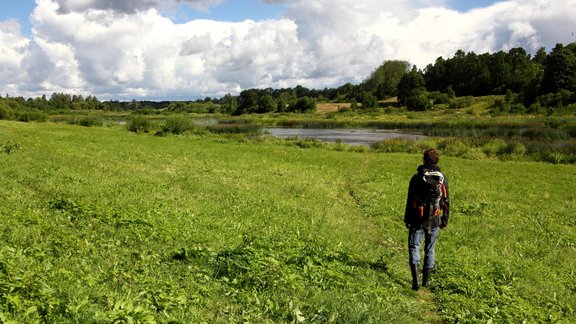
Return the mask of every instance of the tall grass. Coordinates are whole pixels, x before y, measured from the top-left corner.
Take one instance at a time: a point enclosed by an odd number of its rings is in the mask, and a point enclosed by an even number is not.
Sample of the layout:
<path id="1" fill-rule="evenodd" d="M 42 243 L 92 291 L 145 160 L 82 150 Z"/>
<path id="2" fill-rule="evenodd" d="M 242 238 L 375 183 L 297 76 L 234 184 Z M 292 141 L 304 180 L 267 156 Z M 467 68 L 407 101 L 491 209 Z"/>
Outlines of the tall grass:
<path id="1" fill-rule="evenodd" d="M 383 153 L 398 152 L 415 153 L 420 152 L 426 148 L 433 147 L 441 150 L 444 155 L 453 157 L 457 157 L 475 160 L 495 159 L 504 160 L 510 160 L 539 161 L 555 163 L 576 163 L 576 146 L 572 141 L 544 142 L 539 141 L 493 138 L 473 138 L 450 137 L 446 138 L 431 138 L 420 140 L 391 139 L 373 143 L 370 147 L 372 151 Z"/>
<path id="2" fill-rule="evenodd" d="M 194 125 L 193 121 L 191 119 L 184 116 L 172 116 L 167 119 L 162 125 L 160 131 L 157 132 L 156 135 L 165 135 L 169 134 L 176 135 L 180 135 L 185 134 L 191 132 L 201 133 L 202 129 Z"/>
<path id="3" fill-rule="evenodd" d="M 220 124 L 210 125 L 206 127 L 208 131 L 218 134 L 250 134 L 254 135 L 262 133 L 262 126 L 256 124 L 244 123 L 218 123 Z"/>
<path id="4" fill-rule="evenodd" d="M 570 322 L 574 320 L 576 300 L 573 265 L 576 231 L 574 217 L 567 217 L 576 207 L 576 182 L 574 166 L 512 161 L 469 160 L 442 156 L 440 164 L 449 179 L 453 202 L 450 226 L 440 234 L 437 249 L 437 264 L 428 293 L 411 291 L 405 243 L 407 234 L 402 222 L 407 183 L 421 159 L 421 152 L 380 154 L 333 151 L 320 147 L 300 148 L 265 141 L 256 144 L 217 137 L 171 136 L 134 136 L 120 128 L 80 128 L 65 124 L 0 122 L 1 145 L 15 148 L 0 154 L 0 221 L 5 229 L 0 232 L 0 318 L 6 322 L 347 322 Z"/>

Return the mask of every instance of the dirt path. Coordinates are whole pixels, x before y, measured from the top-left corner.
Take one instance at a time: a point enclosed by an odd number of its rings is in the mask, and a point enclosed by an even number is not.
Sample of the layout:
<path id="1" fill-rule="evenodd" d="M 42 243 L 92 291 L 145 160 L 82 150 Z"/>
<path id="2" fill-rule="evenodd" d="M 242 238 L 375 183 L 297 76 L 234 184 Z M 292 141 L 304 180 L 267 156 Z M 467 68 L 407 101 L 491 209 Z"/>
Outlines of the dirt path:
<path id="1" fill-rule="evenodd" d="M 425 323 L 442 323 L 442 318 L 438 312 L 438 308 L 436 304 L 434 299 L 434 295 L 429 289 L 425 288 L 421 288 L 417 293 L 419 303 L 426 305 L 426 308 L 429 308 L 429 311 L 424 314 Z"/>

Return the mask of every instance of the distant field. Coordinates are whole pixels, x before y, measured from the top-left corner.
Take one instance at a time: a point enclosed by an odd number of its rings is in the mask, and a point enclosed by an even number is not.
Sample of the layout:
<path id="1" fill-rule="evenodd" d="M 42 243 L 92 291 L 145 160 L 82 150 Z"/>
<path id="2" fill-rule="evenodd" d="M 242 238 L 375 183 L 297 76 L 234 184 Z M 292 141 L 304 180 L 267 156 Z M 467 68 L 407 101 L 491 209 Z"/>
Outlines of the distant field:
<path id="1" fill-rule="evenodd" d="M 86 127 L 48 123 L 24 123 L 0 121 L 0 296 L 0 322 L 36 323 L 153 322 L 356 323 L 397 323 L 576 322 L 576 275 L 573 268 L 576 257 L 576 166 L 528 162 L 479 161 L 442 157 L 441 164 L 450 181 L 453 206 L 450 226 L 441 233 L 431 287 L 415 293 L 410 288 L 406 251 L 406 231 L 402 222 L 407 183 L 420 161 L 420 154 L 352 152 L 290 146 L 257 137 L 193 135 L 163 137 L 131 133 L 122 127 Z"/>
<path id="2" fill-rule="evenodd" d="M 350 107 L 350 103 L 318 103 L 317 105 L 316 112 L 319 114 L 325 114 L 331 112 L 336 112 L 341 108 L 348 108 Z"/>
<path id="3" fill-rule="evenodd" d="M 319 114 L 324 114 L 332 112 L 338 112 L 339 109 L 348 108 L 350 108 L 351 104 L 346 102 L 342 103 L 332 103 L 320 102 L 322 103 L 317 103 L 316 113 Z M 381 103 L 394 103 L 398 102 L 396 97 L 392 98 L 391 98 L 381 101 Z"/>
<path id="4" fill-rule="evenodd" d="M 477 113 L 484 113 L 488 112 L 491 106 L 496 98 L 500 98 L 503 96 L 485 96 L 483 97 L 475 97 L 472 104 L 468 107 L 463 109 L 467 111 Z M 337 112 L 341 108 L 350 108 L 350 102 L 338 103 L 331 103 L 321 102 L 317 104 L 316 113 L 321 114 L 325 114 L 331 112 Z M 396 97 L 394 97 L 379 101 L 379 104 L 384 106 L 392 104 L 396 104 L 398 101 Z M 444 109 L 448 105 L 444 104 L 445 105 L 437 105 L 436 109 L 437 108 Z M 362 106 L 359 104 L 360 108 Z"/>

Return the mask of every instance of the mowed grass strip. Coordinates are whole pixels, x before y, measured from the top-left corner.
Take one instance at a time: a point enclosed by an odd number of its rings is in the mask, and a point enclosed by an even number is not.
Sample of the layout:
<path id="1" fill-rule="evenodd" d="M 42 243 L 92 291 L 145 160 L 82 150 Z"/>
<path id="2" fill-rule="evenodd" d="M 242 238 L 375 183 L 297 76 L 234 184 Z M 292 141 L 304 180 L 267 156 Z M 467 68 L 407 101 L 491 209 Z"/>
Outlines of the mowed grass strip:
<path id="1" fill-rule="evenodd" d="M 570 321 L 574 316 L 575 293 L 573 263 L 575 248 L 574 218 L 569 216 L 575 206 L 575 167 L 543 164 L 443 159 L 441 163 L 449 177 L 453 198 L 452 225 L 441 234 L 430 295 L 421 296 L 410 290 L 402 219 L 407 183 L 420 160 L 420 155 L 341 152 L 226 140 L 221 137 L 174 136 L 160 137 L 130 133 L 121 128 L 90 128 L 53 124 L 0 122 L 0 144 L 16 148 L 0 154 L 0 221 L 4 225 L 0 237 L 0 312 L 1 320 L 65 322 L 126 321 L 155 322 L 241 321 L 264 322 L 411 322 L 512 320 Z"/>

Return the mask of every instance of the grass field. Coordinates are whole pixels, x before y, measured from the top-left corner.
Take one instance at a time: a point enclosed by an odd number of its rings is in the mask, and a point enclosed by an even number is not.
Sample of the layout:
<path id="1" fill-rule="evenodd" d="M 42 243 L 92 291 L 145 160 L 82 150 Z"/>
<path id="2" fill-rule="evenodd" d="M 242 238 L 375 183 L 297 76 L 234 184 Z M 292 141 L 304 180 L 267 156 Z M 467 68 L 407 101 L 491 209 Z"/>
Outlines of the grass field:
<path id="1" fill-rule="evenodd" d="M 100 323 L 117 322 L 164 323 L 231 322 L 328 322 L 343 323 L 536 322 L 575 323 L 576 279 L 574 264 L 576 252 L 576 166 L 526 162 L 476 161 L 445 157 L 440 163 L 449 179 L 453 203 L 450 226 L 440 234 L 436 266 L 430 289 L 410 291 L 403 212 L 408 181 L 420 161 L 420 154 L 351 152 L 296 147 L 250 138 L 198 135 L 162 137 L 131 133 L 121 127 L 85 127 L 48 123 L 21 123 L 0 121 L 0 308 L 0 322 Z"/>
<path id="2" fill-rule="evenodd" d="M 331 112 L 338 112 L 339 109 L 347 108 L 351 107 L 349 103 L 317 103 L 316 113 L 321 114 L 325 114 Z"/>

